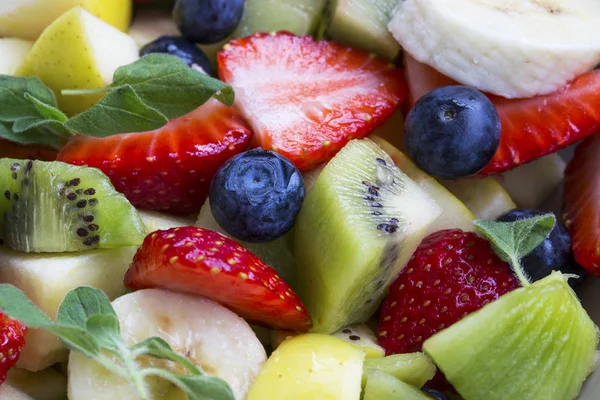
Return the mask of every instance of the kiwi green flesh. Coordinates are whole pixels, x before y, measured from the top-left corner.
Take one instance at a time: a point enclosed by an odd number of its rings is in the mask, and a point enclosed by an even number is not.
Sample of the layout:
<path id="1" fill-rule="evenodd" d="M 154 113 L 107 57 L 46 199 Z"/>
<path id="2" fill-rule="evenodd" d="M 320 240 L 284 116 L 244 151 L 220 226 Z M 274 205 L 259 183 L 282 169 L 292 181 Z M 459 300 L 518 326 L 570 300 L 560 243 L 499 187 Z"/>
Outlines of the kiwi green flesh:
<path id="1" fill-rule="evenodd" d="M 416 388 L 390 375 L 380 371 L 372 370 L 367 373 L 367 383 L 364 392 L 363 400 L 429 400 L 431 398 Z"/>
<path id="2" fill-rule="evenodd" d="M 240 24 L 234 33 L 234 37 L 244 37 L 257 32 L 272 32 L 284 30 L 299 35 L 309 35 L 315 32 L 324 13 L 326 0 L 247 0 L 244 13 Z"/>
<path id="3" fill-rule="evenodd" d="M 598 330 L 567 283 L 566 278 L 561 274 L 556 272 L 528 287 L 518 289 L 489 304 L 455 324 L 433 336 L 425 342 L 423 348 L 465 400 L 499 400 L 504 399 L 535 400 L 568 400 L 576 398 L 594 360 L 598 343 Z"/>
<path id="4" fill-rule="evenodd" d="M 400 46 L 389 31 L 387 26 L 392 16 L 392 12 L 400 0 L 331 0 L 329 7 L 329 22 L 328 33 L 331 38 L 369 51 L 391 60 L 399 54 Z"/>
<path id="5" fill-rule="evenodd" d="M 70 252 L 101 248 L 113 248 L 140 245 L 145 237 L 146 229 L 137 211 L 124 196 L 116 191 L 108 179 L 101 171 L 92 168 L 73 166 L 65 163 L 7 159 L 0 159 L 0 230 L 4 243 L 15 250 L 26 252 Z"/>
<path id="6" fill-rule="evenodd" d="M 232 35 L 223 41 L 216 44 L 206 45 L 199 45 L 211 61 L 216 70 L 216 56 L 226 43 L 233 39 L 248 36 L 257 32 L 268 32 L 287 31 L 300 36 L 316 34 L 321 25 L 327 0 L 246 0 L 244 13 L 238 26 Z"/>
<path id="7" fill-rule="evenodd" d="M 376 309 L 388 286 L 406 264 L 410 256 L 425 235 L 428 227 L 439 215 L 441 209 L 413 181 L 408 178 L 374 142 L 367 139 L 350 141 L 325 167 L 312 188 L 307 194 L 297 220 L 294 236 L 294 253 L 296 260 L 296 289 L 311 314 L 315 331 L 329 334 L 351 324 L 366 322 Z"/>
<path id="8" fill-rule="evenodd" d="M 366 384 L 368 374 L 374 371 L 380 371 L 392 376 L 408 384 L 418 388 L 422 387 L 426 382 L 432 379 L 436 372 L 436 368 L 431 359 L 422 353 L 416 352 L 417 353 L 397 354 L 379 358 L 366 358 L 363 367 L 363 385 Z"/>

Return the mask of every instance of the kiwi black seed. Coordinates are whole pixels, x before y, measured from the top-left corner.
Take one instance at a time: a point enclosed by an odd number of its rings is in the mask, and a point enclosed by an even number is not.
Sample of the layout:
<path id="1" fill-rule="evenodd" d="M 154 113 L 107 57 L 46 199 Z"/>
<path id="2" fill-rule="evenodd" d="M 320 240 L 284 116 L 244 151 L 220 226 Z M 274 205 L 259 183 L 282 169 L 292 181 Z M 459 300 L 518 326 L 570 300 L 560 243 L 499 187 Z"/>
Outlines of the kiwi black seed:
<path id="1" fill-rule="evenodd" d="M 117 193 L 107 177 L 100 170 L 84 167 L 74 166 L 58 162 L 0 159 L 0 185 L 5 195 L 0 197 L 0 236 L 8 246 L 16 250 L 28 252 L 60 252 L 139 245 L 145 234 L 145 228 L 136 210 L 121 194 Z"/>
<path id="2" fill-rule="evenodd" d="M 297 265 L 297 291 L 312 316 L 315 332 L 330 333 L 352 324 L 366 321 L 376 309 L 389 285 L 405 265 L 410 256 L 427 232 L 427 228 L 441 213 L 436 203 L 399 169 L 382 149 L 370 140 L 352 140 L 325 167 L 308 193 L 297 220 L 294 246 Z"/>

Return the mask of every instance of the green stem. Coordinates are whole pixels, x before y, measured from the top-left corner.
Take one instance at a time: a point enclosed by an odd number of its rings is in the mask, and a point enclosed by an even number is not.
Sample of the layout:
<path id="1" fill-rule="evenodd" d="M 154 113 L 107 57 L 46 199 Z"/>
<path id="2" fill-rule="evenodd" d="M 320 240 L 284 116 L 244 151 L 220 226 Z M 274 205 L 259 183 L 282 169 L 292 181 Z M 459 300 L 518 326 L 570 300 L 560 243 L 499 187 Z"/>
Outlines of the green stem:
<path id="1" fill-rule="evenodd" d="M 511 258 L 511 266 L 516 275 L 520 282 L 523 287 L 527 287 L 531 285 L 530 279 L 528 278 L 523 269 L 520 263 L 519 257 L 513 256 Z"/>
<path id="2" fill-rule="evenodd" d="M 125 366 L 125 369 L 127 374 L 127 378 L 131 380 L 136 388 L 140 397 L 140 400 L 147 400 L 151 397 L 149 397 L 148 389 L 144 380 L 144 374 L 140 373 L 140 369 L 128 347 L 124 346 L 126 345 L 119 344 L 119 352 L 118 354 Z"/>
<path id="3" fill-rule="evenodd" d="M 111 87 L 102 87 L 104 88 L 84 89 L 71 89 L 73 90 L 66 89 L 61 91 L 61 94 L 65 96 L 81 96 L 95 94 L 100 94 L 107 93 L 113 89 L 115 89 Z"/>

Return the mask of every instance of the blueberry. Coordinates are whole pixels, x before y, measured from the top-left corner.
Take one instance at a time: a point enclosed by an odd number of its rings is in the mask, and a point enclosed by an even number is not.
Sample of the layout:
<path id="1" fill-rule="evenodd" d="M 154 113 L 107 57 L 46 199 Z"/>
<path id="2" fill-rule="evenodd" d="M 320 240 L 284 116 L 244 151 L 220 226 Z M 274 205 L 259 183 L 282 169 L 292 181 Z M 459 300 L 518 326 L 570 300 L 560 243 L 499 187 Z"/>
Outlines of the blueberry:
<path id="1" fill-rule="evenodd" d="M 177 0 L 173 12 L 173 17 L 182 35 L 194 42 L 204 44 L 211 44 L 216 43 L 225 39 L 234 32 L 240 21 L 244 10 L 245 0 Z"/>
<path id="2" fill-rule="evenodd" d="M 433 176 L 448 179 L 457 179 L 473 175 L 485 167 L 491 160 L 499 146 L 501 126 L 499 117 L 495 107 L 485 95 L 474 89 L 462 86 L 448 86 L 433 90 L 420 99 L 409 113 L 405 123 L 405 142 L 408 154 L 421 169 Z"/>
<path id="3" fill-rule="evenodd" d="M 240 154 L 227 161 L 218 171 L 211 184 L 209 198 L 211 208 L 214 218 L 225 231 L 237 239 L 248 242 L 267 242 L 281 237 L 293 227 L 305 195 L 304 183 L 300 171 L 286 158 L 269 150 L 255 149 Z"/>
<path id="4" fill-rule="evenodd" d="M 154 53 L 166 53 L 177 57 L 183 60 L 191 67 L 195 68 L 199 67 L 208 75 L 212 75 L 212 68 L 209 60 L 202 50 L 193 43 L 183 38 L 174 36 L 164 36 L 144 46 L 140 51 L 141 56 Z"/>
<path id="5" fill-rule="evenodd" d="M 441 392 L 437 390 L 425 386 L 421 388 L 421 391 L 425 393 L 431 397 L 436 400 L 449 400 L 448 397 Z"/>
<path id="6" fill-rule="evenodd" d="M 540 244 L 529 254 L 522 259 L 521 263 L 526 273 L 530 276 L 533 281 L 537 281 L 547 276 L 554 270 L 567 274 L 573 274 L 579 276 L 576 280 L 575 278 L 568 280 L 572 287 L 582 282 L 586 275 L 585 270 L 575 262 L 571 249 L 571 239 L 565 226 L 561 223 L 557 221 L 555 226 L 545 241 Z M 545 213 L 540 211 L 525 209 L 515 209 L 499 217 L 497 220 L 503 222 L 511 222 L 517 220 L 534 217 Z"/>

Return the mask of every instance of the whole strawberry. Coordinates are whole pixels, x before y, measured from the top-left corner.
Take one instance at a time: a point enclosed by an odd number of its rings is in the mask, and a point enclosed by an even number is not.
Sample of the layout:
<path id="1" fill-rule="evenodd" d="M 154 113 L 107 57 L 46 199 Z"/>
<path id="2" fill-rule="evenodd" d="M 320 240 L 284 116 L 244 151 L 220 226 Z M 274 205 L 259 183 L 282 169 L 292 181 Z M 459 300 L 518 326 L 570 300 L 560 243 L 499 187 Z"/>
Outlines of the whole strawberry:
<path id="1" fill-rule="evenodd" d="M 0 384 L 6 380 L 8 370 L 15 365 L 25 345 L 25 336 L 27 329 L 21 322 L 10 318 L 0 311 Z"/>
<path id="2" fill-rule="evenodd" d="M 132 289 L 160 288 L 202 296 L 222 304 L 248 320 L 273 328 L 296 331 L 306 331 L 312 325 L 309 313 L 287 283 L 283 281 L 271 267 L 263 263 L 259 258 L 236 242 L 220 233 L 196 227 L 185 227 L 153 232 L 147 237 L 135 256 L 132 264 L 125 277 L 125 286 Z"/>
<path id="3" fill-rule="evenodd" d="M 388 354 L 408 353 L 421 351 L 423 342 L 437 332 L 453 324 L 492 301 L 521 286 L 508 264 L 500 260 L 493 252 L 488 241 L 479 237 L 474 233 L 457 230 L 445 230 L 433 234 L 424 239 L 403 271 L 389 289 L 389 294 L 383 302 L 379 327 L 378 341 Z"/>

